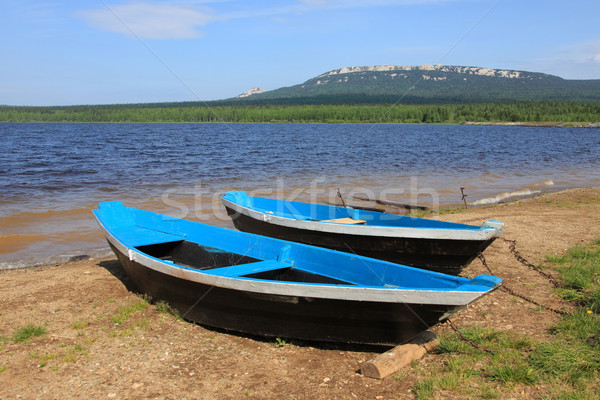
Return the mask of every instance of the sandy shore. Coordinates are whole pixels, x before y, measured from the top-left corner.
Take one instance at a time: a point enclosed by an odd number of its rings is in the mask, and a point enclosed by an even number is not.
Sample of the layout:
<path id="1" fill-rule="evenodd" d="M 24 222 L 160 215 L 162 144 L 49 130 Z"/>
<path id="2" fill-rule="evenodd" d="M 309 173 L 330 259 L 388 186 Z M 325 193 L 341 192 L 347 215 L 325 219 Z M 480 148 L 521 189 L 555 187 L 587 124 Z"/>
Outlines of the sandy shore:
<path id="1" fill-rule="evenodd" d="M 365 399 L 415 398 L 410 390 L 420 378 L 420 368 L 407 368 L 398 375 L 380 381 L 363 377 L 358 372 L 362 363 L 387 349 L 324 345 L 290 342 L 278 346 L 275 342 L 217 331 L 179 320 L 151 305 L 133 312 L 119 323 L 115 322 L 127 307 L 140 302 L 115 258 L 81 260 L 61 265 L 0 271 L 0 399 L 132 398 L 207 399 L 259 398 L 264 399 L 314 399 L 318 398 Z M 534 265 L 543 262 L 545 255 L 564 252 L 569 247 L 600 238 L 600 188 L 570 190 L 529 199 L 441 216 L 442 220 L 478 224 L 488 219 L 498 219 L 506 224 L 505 239 L 517 240 L 517 250 Z M 502 291 L 497 291 L 451 318 L 457 327 L 476 324 L 542 337 L 557 317 Z M 547 280 L 516 261 L 504 240 L 497 240 L 484 254 L 494 274 L 504 278 L 506 285 L 553 307 L 567 307 L 554 296 Z M 46 326 L 47 334 L 27 342 L 15 343 L 12 338 L 17 331 L 29 323 Z M 477 259 L 464 271 L 471 276 L 487 272 Z M 438 364 L 442 356 L 428 355 L 420 362 Z M 435 329 L 439 332 L 449 328 L 441 326 Z"/>

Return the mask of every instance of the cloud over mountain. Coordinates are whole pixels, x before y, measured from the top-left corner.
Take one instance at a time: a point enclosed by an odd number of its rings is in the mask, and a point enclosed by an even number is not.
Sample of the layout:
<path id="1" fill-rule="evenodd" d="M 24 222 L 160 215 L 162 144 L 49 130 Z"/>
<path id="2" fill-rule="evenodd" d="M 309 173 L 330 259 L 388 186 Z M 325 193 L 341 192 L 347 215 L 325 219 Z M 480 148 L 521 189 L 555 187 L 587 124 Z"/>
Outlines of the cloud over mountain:
<path id="1" fill-rule="evenodd" d="M 197 28 L 217 19 L 214 14 L 209 8 L 189 5 L 164 4 L 147 2 L 134 3 L 108 6 L 105 2 L 105 8 L 78 12 L 80 16 L 90 25 L 102 30 L 148 39 L 181 39 L 198 37 L 203 35 Z"/>

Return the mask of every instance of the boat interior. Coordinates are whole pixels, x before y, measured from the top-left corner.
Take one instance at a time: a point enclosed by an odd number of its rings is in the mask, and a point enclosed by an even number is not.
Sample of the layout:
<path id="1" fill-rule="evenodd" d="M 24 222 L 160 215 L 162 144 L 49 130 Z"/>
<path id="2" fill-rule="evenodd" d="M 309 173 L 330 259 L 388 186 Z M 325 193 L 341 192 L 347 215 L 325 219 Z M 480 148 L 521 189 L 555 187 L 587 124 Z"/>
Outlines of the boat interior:
<path id="1" fill-rule="evenodd" d="M 289 260 L 285 262 L 277 260 L 263 260 L 236 253 L 198 244 L 185 240 L 178 240 L 141 246 L 137 246 L 136 249 L 150 256 L 178 265 L 199 270 L 215 275 L 226 277 L 241 277 L 265 280 L 308 283 L 327 284 L 354 285 L 352 283 L 307 271 L 296 267 Z"/>
<path id="2" fill-rule="evenodd" d="M 291 219 L 357 225 L 392 227 L 448 229 L 465 230 L 480 230 L 480 227 L 471 225 L 419 218 L 397 214 L 393 214 L 328 205 L 287 201 L 249 196 L 243 192 L 229 192 L 223 197 L 243 207 L 247 207 L 262 213 Z"/>

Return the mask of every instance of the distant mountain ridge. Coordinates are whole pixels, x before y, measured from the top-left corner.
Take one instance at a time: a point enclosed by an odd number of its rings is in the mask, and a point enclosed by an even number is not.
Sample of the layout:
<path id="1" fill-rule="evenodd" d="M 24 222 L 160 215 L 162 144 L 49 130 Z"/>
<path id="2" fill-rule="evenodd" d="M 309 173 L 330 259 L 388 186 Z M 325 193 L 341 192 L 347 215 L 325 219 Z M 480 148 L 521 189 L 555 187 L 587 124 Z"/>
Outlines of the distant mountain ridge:
<path id="1" fill-rule="evenodd" d="M 347 67 L 330 71 L 319 76 L 316 78 L 359 72 L 382 72 L 405 71 L 433 71 L 452 72 L 475 75 L 509 78 L 534 79 L 534 74 L 522 71 L 512 70 L 500 70 L 487 68 L 477 67 L 449 66 L 439 64 L 435 65 L 425 64 L 421 66 L 410 66 L 388 65 L 377 66 L 355 67 Z M 408 77 L 405 73 L 400 75 L 404 77 Z"/>
<path id="2" fill-rule="evenodd" d="M 342 103 L 387 103 L 426 104 L 493 102 L 538 101 L 565 101 L 596 102 L 600 101 L 600 79 L 592 80 L 568 80 L 552 75 L 534 72 L 479 67 L 436 65 L 425 64 L 420 66 L 410 66 L 390 65 L 346 67 L 326 72 L 297 85 L 268 91 L 249 93 L 240 101 L 247 103 L 315 104 Z"/>

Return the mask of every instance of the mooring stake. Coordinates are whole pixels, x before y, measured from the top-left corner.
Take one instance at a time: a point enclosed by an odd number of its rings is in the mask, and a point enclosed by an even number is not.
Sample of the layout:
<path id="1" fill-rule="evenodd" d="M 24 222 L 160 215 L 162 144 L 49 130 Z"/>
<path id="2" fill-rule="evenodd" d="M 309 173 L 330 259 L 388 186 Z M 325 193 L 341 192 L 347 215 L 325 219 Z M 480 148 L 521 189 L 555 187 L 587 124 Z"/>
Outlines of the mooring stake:
<path id="1" fill-rule="evenodd" d="M 462 197 L 463 203 L 464 201 L 465 209 L 469 208 L 467 206 L 466 198 L 467 196 L 464 192 L 464 187 L 460 187 Z"/>
<path id="2" fill-rule="evenodd" d="M 339 188 L 337 188 L 337 195 L 340 199 L 342 203 L 343 207 L 347 208 L 346 204 L 341 193 Z"/>

